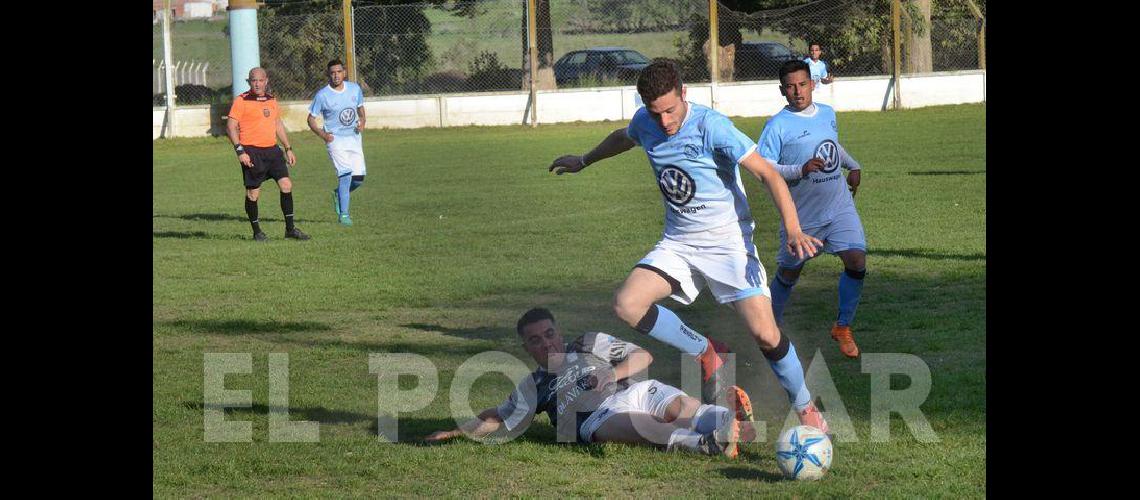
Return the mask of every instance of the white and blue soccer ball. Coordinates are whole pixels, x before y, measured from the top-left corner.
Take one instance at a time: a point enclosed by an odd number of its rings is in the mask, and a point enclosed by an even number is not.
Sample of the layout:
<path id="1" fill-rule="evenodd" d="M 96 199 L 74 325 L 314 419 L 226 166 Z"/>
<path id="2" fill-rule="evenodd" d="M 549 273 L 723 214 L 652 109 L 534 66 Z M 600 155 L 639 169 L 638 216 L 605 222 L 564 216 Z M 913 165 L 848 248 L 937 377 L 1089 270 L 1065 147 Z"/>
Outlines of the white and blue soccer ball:
<path id="1" fill-rule="evenodd" d="M 786 478 L 796 480 L 817 480 L 823 477 L 831 465 L 833 451 L 831 442 L 827 435 L 815 427 L 801 425 L 784 431 L 779 437 L 776 443 L 777 459 L 777 464 Z"/>

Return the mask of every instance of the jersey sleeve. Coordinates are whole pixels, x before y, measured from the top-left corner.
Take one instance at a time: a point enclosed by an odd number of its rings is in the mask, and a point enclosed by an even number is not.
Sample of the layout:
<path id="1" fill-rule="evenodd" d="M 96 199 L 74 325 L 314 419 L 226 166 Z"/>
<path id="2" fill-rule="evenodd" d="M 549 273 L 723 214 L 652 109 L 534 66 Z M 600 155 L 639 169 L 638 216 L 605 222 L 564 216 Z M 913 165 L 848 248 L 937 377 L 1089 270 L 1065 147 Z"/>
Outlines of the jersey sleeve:
<path id="1" fill-rule="evenodd" d="M 647 112 L 644 107 L 636 112 L 626 129 L 626 135 L 635 143 L 641 147 L 642 143 L 638 130 L 639 131 L 638 123 L 640 118 Z"/>
<path id="2" fill-rule="evenodd" d="M 530 420 L 536 413 L 537 392 L 534 388 L 533 378 L 528 375 L 515 389 L 506 400 L 497 407 L 497 412 L 508 431 L 513 430 L 520 425 Z M 531 382 L 528 387 L 527 381 Z"/>
<path id="3" fill-rule="evenodd" d="M 315 96 L 309 108 L 309 114 L 314 117 L 322 117 L 323 103 L 323 92 L 318 92 Z"/>
<path id="4" fill-rule="evenodd" d="M 710 147 L 716 152 L 734 160 L 733 165 L 738 164 L 749 154 L 756 149 L 756 144 L 745 134 L 736 128 L 734 124 L 727 116 L 717 114 L 710 117 L 706 132 Z"/>
<path id="5" fill-rule="evenodd" d="M 641 348 L 640 346 L 617 338 L 605 333 L 599 332 L 592 333 L 593 339 L 593 343 L 590 347 L 590 352 L 594 355 L 608 362 L 612 365 L 615 365 L 625 361 L 632 352 Z"/>
<path id="6" fill-rule="evenodd" d="M 782 144 L 780 126 L 772 117 L 768 120 L 759 138 L 758 142 L 759 152 L 760 156 L 768 160 L 774 164 L 778 163 L 781 154 Z"/>
<path id="7" fill-rule="evenodd" d="M 244 100 L 239 96 L 233 99 L 233 101 L 229 112 L 227 116 L 231 118 L 236 120 L 240 120 L 241 114 L 244 108 Z"/>

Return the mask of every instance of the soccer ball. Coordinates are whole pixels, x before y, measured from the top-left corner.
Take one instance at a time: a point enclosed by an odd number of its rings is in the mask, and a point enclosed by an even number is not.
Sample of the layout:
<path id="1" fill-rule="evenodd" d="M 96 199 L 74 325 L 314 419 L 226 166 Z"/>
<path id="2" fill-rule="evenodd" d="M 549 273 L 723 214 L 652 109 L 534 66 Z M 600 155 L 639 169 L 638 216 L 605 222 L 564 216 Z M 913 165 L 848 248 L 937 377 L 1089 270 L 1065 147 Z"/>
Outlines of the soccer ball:
<path id="1" fill-rule="evenodd" d="M 777 455 L 777 463 L 786 478 L 797 480 L 817 480 L 823 477 L 831 465 L 832 457 L 832 443 L 826 434 L 814 427 L 801 425 L 784 431 L 779 437 L 776 443 Z"/>

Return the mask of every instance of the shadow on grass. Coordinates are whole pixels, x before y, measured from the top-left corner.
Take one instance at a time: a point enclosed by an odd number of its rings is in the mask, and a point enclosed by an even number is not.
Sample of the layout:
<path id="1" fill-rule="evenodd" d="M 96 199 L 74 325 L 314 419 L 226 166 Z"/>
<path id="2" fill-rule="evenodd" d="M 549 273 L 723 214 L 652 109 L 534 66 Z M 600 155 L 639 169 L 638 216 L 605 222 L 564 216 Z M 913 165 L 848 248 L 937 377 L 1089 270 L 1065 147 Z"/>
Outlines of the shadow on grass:
<path id="1" fill-rule="evenodd" d="M 422 323 L 407 323 L 399 326 L 406 328 L 438 333 L 463 339 L 468 340 L 474 339 L 478 340 L 505 341 L 509 342 L 518 335 L 512 328 L 498 327 L 454 328 L 447 327 Z"/>
<path id="2" fill-rule="evenodd" d="M 907 174 L 914 176 L 937 176 L 960 175 L 972 175 L 985 174 L 986 170 L 934 170 L 932 171 L 908 171 Z"/>
<path id="3" fill-rule="evenodd" d="M 304 321 L 300 322 L 271 320 L 267 321 L 245 320 L 174 320 L 158 323 L 162 325 L 187 332 L 198 332 L 231 335 L 275 333 L 292 333 L 322 331 L 330 331 L 331 327 L 323 323 L 311 321 Z"/>
<path id="4" fill-rule="evenodd" d="M 785 481 L 784 477 L 779 473 L 742 467 L 728 467 L 717 470 L 725 479 L 759 481 L 772 483 Z"/>
<path id="5" fill-rule="evenodd" d="M 152 238 L 196 239 L 227 240 L 233 240 L 252 239 L 248 237 L 243 237 L 236 234 L 213 234 L 202 231 L 152 231 Z"/>
<path id="6" fill-rule="evenodd" d="M 986 261 L 987 257 L 985 253 L 962 254 L 949 254 L 932 252 L 918 249 L 879 249 L 868 251 L 868 255 L 877 256 L 891 256 L 937 260 L 979 261 Z"/>
<path id="7" fill-rule="evenodd" d="M 193 213 L 189 214 L 172 215 L 154 214 L 151 218 L 162 218 L 177 219 L 189 221 L 234 221 L 248 223 L 248 217 L 244 215 L 238 215 L 222 213 Z M 279 218 L 259 216 L 259 220 L 263 223 L 268 222 L 284 222 L 284 218 Z M 330 222 L 328 221 L 323 221 L 295 218 L 295 222 L 303 222 L 307 223 L 316 222 Z"/>
<path id="8" fill-rule="evenodd" d="M 427 356 L 437 356 L 441 354 L 469 356 L 496 349 L 483 343 L 441 346 L 406 342 L 349 342 L 338 340 L 318 340 L 296 339 L 288 341 L 289 344 L 307 347 L 341 349 L 372 353 L 409 353 Z"/>
<path id="9" fill-rule="evenodd" d="M 314 421 L 324 424 L 334 425 L 339 424 L 350 424 L 371 421 L 375 430 L 376 416 L 345 411 L 331 410 L 321 406 L 315 407 L 291 407 L 287 408 L 290 421 Z M 201 402 L 183 402 L 183 406 L 194 411 L 202 411 L 208 408 L 222 410 L 228 415 L 268 415 L 271 408 L 278 409 L 280 407 L 272 407 L 262 404 L 254 404 L 249 407 L 213 405 L 215 404 L 205 405 Z"/>

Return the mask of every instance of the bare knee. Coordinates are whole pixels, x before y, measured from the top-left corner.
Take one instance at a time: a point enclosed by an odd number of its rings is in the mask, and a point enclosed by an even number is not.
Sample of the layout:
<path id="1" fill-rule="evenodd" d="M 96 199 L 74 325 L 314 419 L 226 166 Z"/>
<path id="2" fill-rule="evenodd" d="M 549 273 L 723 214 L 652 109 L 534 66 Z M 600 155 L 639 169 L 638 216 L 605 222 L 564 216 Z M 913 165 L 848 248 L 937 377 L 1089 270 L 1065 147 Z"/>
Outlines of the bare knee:
<path id="1" fill-rule="evenodd" d="M 863 271 L 866 267 L 866 255 L 864 251 L 858 250 L 850 250 L 843 253 L 842 258 L 845 268 L 855 271 Z"/>
<path id="2" fill-rule="evenodd" d="M 259 198 L 260 189 L 246 189 L 247 197 L 250 201 L 257 202 Z"/>
<path id="3" fill-rule="evenodd" d="M 613 303 L 613 310 L 615 315 L 626 323 L 632 328 L 636 328 L 641 320 L 645 315 L 652 303 L 646 303 L 633 297 L 632 294 L 624 293 L 620 289 L 615 295 Z"/>
<path id="4" fill-rule="evenodd" d="M 280 189 L 282 193 L 287 193 L 291 192 L 292 184 L 290 179 L 286 177 L 279 180 L 278 183 Z"/>

